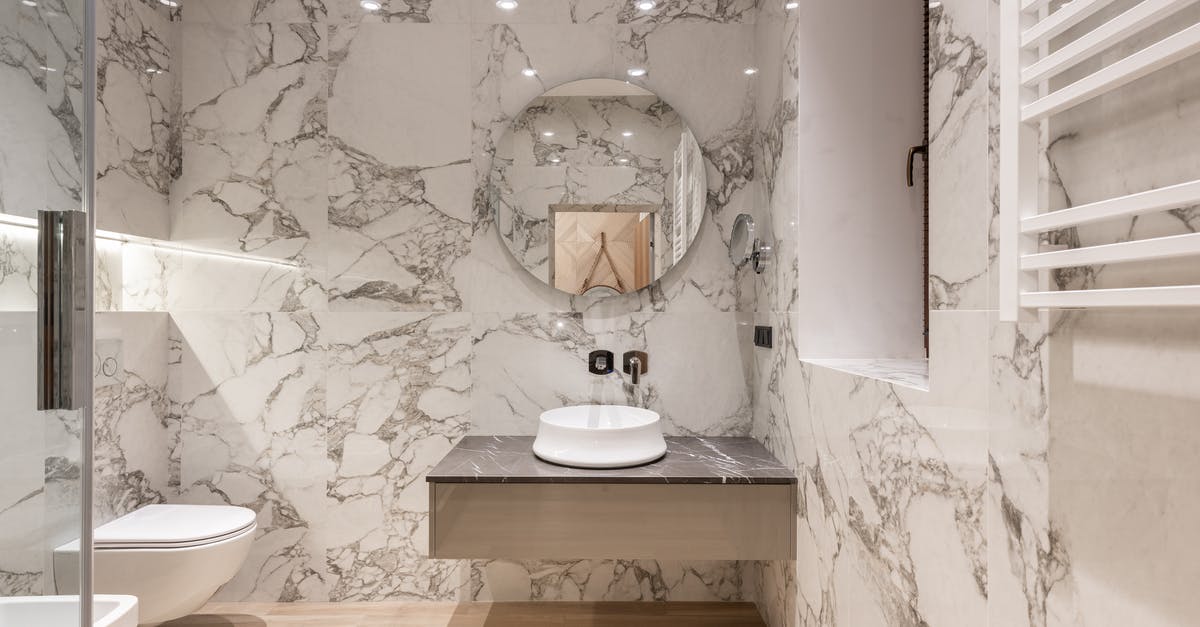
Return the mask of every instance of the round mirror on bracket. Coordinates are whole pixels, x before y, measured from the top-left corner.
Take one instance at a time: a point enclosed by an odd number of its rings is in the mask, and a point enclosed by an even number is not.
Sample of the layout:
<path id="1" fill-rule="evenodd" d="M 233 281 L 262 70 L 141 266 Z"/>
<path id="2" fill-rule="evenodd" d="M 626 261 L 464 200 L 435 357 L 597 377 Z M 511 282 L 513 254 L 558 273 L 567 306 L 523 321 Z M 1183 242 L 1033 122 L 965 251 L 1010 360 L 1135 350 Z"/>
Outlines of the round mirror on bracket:
<path id="1" fill-rule="evenodd" d="M 753 270 L 760 274 L 765 271 L 770 260 L 771 254 L 771 246 L 756 233 L 755 222 L 749 214 L 739 214 L 735 219 L 729 244 L 729 253 L 731 261 L 736 268 L 747 262 L 751 262 Z"/>
<path id="2" fill-rule="evenodd" d="M 529 103 L 498 141 L 489 181 L 489 195 L 502 241 L 524 268 L 544 283 L 571 294 L 609 295 L 633 292 L 651 284 L 677 263 L 696 237 L 705 212 L 707 193 L 704 162 L 696 138 L 676 111 L 652 92 L 624 82 L 610 79 L 586 79 L 555 87 Z"/>

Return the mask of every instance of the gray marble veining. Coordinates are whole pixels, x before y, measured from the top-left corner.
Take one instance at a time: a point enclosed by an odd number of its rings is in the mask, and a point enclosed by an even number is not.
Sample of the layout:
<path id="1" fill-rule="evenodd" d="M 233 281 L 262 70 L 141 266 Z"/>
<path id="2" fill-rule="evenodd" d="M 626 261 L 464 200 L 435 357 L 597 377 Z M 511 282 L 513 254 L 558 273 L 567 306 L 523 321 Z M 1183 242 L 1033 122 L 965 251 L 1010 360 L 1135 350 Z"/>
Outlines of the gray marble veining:
<path id="1" fill-rule="evenodd" d="M 577 483 L 668 484 L 796 484 L 796 475 L 754 439 L 743 437 L 667 437 L 667 453 L 657 461 L 637 467 L 614 469 L 588 469 L 560 466 L 540 460 L 531 452 L 534 438 L 530 436 L 468 436 L 459 442 L 425 478 L 431 483 Z"/>

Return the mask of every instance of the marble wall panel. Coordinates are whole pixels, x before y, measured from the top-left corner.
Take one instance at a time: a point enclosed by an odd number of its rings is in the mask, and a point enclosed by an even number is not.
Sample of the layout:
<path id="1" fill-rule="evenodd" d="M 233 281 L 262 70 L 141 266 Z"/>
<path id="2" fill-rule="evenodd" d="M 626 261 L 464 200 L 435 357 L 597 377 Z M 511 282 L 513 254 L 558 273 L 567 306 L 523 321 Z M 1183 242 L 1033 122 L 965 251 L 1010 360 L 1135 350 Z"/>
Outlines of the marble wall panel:
<path id="1" fill-rule="evenodd" d="M 329 599 L 340 601 L 375 600 L 450 600 L 458 597 L 466 582 L 463 562 L 425 559 L 428 548 L 428 488 L 423 476 L 470 429 L 472 376 L 471 318 L 468 314 L 340 313 L 319 314 L 320 331 L 318 337 L 328 361 L 326 398 L 328 429 L 325 449 L 335 469 L 328 483 L 329 511 L 320 519 L 312 521 L 314 532 L 323 537 L 330 576 Z"/>
<path id="2" fill-rule="evenodd" d="M 996 115 L 997 3 L 942 2 L 932 11 L 931 302 L 934 311 L 928 394 L 836 373 L 794 360 L 787 316 L 760 312 L 759 321 L 775 323 L 783 351 L 757 351 L 753 432 L 801 473 L 800 562 L 747 565 L 747 587 L 771 625 L 1036 625 L 1179 624 L 1197 613 L 1191 598 L 1175 584 L 1195 577 L 1191 543 L 1175 533 L 1193 513 L 1176 491 L 1192 484 L 1187 462 L 1174 456 L 1195 438 L 1194 357 L 1194 314 L 1077 312 L 1018 324 L 998 322 L 995 306 Z M 1194 64 L 1189 61 L 1053 120 L 1047 161 L 1051 207 L 1063 207 L 1185 180 L 1194 170 L 1194 154 L 1175 130 L 1195 117 Z M 1056 234 L 1061 244 L 1096 243 L 1193 231 L 1189 207 L 1112 225 Z M 885 461 L 903 451 L 939 451 L 948 471 L 939 491 L 942 502 L 914 496 L 912 481 L 876 482 Z M 1171 281 L 1195 281 L 1195 266 L 1170 265 L 1087 268 L 1058 273 L 1060 286 L 1129 286 L 1164 270 Z M 893 418 L 887 438 L 873 437 L 863 456 L 863 430 L 852 417 L 862 411 L 888 417 L 886 398 L 899 398 L 935 446 L 888 447 L 907 438 Z M 757 285 L 760 311 L 770 311 L 783 277 Z M 903 503 L 905 533 L 891 532 L 887 507 Z M 1146 38 L 1180 29 L 1198 17 L 1186 12 Z M 759 17 L 760 45 L 768 47 L 783 38 Z M 771 134 L 760 131 L 767 163 L 775 145 Z M 1132 3 L 1123 3 L 1094 19 L 1107 19 Z M 960 330 L 948 341 L 946 321 Z M 780 184 L 766 177 L 767 196 Z"/>
<path id="3" fill-rule="evenodd" d="M 747 596 L 755 599 L 770 625 L 981 625 L 1024 608 L 1023 578 L 994 576 L 997 543 L 1010 540 L 995 524 L 1004 517 L 994 505 L 1016 497 L 1035 519 L 1042 492 L 1034 488 L 1017 492 L 1017 469 L 1025 471 L 1045 449 L 1045 431 L 1037 432 L 1042 386 L 1042 343 L 994 321 L 988 311 L 987 281 L 990 172 L 988 162 L 987 5 L 945 1 L 931 8 L 931 303 L 932 315 L 928 391 L 801 362 L 790 310 L 804 302 L 794 289 L 796 273 L 812 271 L 789 263 L 788 238 L 793 229 L 797 175 L 794 139 L 795 99 L 805 86 L 795 84 L 795 18 L 784 9 L 764 8 L 758 24 L 760 65 L 772 74 L 760 85 L 757 157 L 767 168 L 760 182 L 769 213 L 764 217 L 779 234 L 781 258 L 776 269 L 757 280 L 756 322 L 776 327 L 776 349 L 755 349 L 753 432 L 801 476 L 797 561 L 747 564 Z M 1031 417 L 996 436 L 992 414 L 1031 404 Z M 992 455 L 1000 456 L 1014 477 L 998 487 Z M 1007 553 L 1024 560 L 1031 548 L 1019 546 Z M 1017 581 L 1015 595 L 1000 596 L 999 590 Z"/>
<path id="4" fill-rule="evenodd" d="M 37 232 L 33 229 L 17 226 L 0 225 L 0 311 L 35 311 L 37 306 Z"/>
<path id="5" fill-rule="evenodd" d="M 171 191 L 171 240 L 191 245 L 282 261 L 304 270 L 283 278 L 291 283 L 270 302 L 271 310 L 324 307 L 325 295 L 313 286 L 323 278 L 325 256 L 328 153 L 326 134 L 328 90 L 328 29 L 324 24 L 275 22 L 238 25 L 184 22 L 181 35 L 182 73 L 182 172 Z M 194 279 L 220 271 L 202 256 L 183 256 L 178 293 L 195 292 Z M 253 289 L 266 281 L 281 282 L 268 272 L 230 273 L 222 278 L 229 289 Z"/>
<path id="6" fill-rule="evenodd" d="M 990 122 L 989 105 L 990 101 L 988 43 L 990 2 L 946 2 L 930 10 L 929 107 L 929 200 L 931 207 L 929 218 L 929 288 L 931 309 L 989 309 L 988 270 L 991 251 L 988 236 L 992 217 L 988 126 Z"/>
<path id="7" fill-rule="evenodd" d="M 335 26 L 331 68 L 330 134 L 331 154 L 328 219 L 331 236 L 329 260 L 331 309 L 342 310 L 461 311 L 462 297 L 451 270 L 468 251 L 471 232 L 470 189 L 470 97 L 467 25 L 371 24 Z"/>
<path id="8" fill-rule="evenodd" d="M 424 560 L 427 529 L 422 472 L 466 432 L 530 432 L 541 408 L 591 398 L 592 386 L 617 401 L 642 400 L 668 417 L 672 433 L 738 434 L 749 431 L 748 372 L 735 310 L 739 289 L 723 252 L 730 219 L 707 220 L 693 252 L 653 289 L 614 300 L 572 299 L 530 278 L 502 246 L 482 197 L 496 136 L 530 99 L 557 84 L 580 78 L 624 76 L 628 62 L 655 64 L 643 85 L 652 90 L 670 87 L 707 129 L 698 133 L 710 171 L 708 210 L 712 217 L 752 204 L 752 83 L 740 70 L 752 64 L 753 1 L 672 0 L 645 14 L 615 0 L 524 1 L 517 13 L 497 14 L 494 2 L 392 0 L 373 13 L 348 0 L 246 3 L 202 0 L 183 8 L 178 47 L 181 169 L 169 192 L 171 244 L 108 261 L 113 308 L 167 310 L 172 323 L 168 343 L 167 485 L 182 502 L 229 502 L 259 510 L 260 536 L 246 568 L 218 596 L 225 599 L 340 600 L 488 598 L 736 598 L 742 586 L 740 565 L 591 562 L 507 564 Z M 584 347 L 602 345 L 613 350 L 646 349 L 658 365 L 641 389 L 586 376 Z M 711 73 L 677 77 L 699 54 L 716 64 Z M 698 361 L 709 365 L 687 381 L 666 376 Z M 568 369 L 534 381 L 543 357 Z M 702 99 L 684 88 L 701 77 L 709 88 Z M 537 401 L 506 407 L 527 392 Z M 701 400 L 691 391 L 699 384 L 712 392 Z"/>
<path id="9" fill-rule="evenodd" d="M 93 443 L 94 463 L 93 516 L 99 525 L 147 504 L 166 502 L 172 494 L 169 484 L 168 436 L 176 425 L 169 424 L 167 389 L 167 361 L 168 315 L 164 312 L 100 312 L 95 319 Z"/>
<path id="10" fill-rule="evenodd" d="M 326 489 L 336 470 L 327 452 L 326 365 L 318 337 L 319 327 L 312 314 L 296 313 L 172 314 L 171 341 L 178 346 L 170 384 L 172 410 L 182 421 L 178 446 L 180 502 L 244 505 L 257 511 L 259 528 L 246 566 L 218 595 L 225 600 L 301 600 L 328 597 L 329 578 L 322 539 L 313 529 L 313 522 L 324 518 L 331 504 Z"/>
<path id="11" fill-rule="evenodd" d="M 97 51 L 96 205 L 98 229 L 165 239 L 169 232 L 168 197 L 172 180 L 178 173 L 180 155 L 177 86 L 179 71 L 174 55 L 178 30 L 170 9 L 161 3 L 138 0 L 108 0 L 97 3 Z"/>

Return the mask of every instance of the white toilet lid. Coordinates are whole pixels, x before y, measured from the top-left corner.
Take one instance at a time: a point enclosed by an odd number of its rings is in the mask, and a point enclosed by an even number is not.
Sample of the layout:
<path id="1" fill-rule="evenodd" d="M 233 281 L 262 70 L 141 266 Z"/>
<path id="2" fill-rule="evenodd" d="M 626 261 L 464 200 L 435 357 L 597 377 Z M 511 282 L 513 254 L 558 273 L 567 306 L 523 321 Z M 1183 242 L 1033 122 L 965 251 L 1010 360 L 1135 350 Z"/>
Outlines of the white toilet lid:
<path id="1" fill-rule="evenodd" d="M 210 505 L 178 505 L 156 504 L 145 506 L 131 513 L 96 528 L 94 532 L 94 548 L 180 548 L 214 543 L 240 534 L 255 526 L 256 513 L 245 507 Z"/>

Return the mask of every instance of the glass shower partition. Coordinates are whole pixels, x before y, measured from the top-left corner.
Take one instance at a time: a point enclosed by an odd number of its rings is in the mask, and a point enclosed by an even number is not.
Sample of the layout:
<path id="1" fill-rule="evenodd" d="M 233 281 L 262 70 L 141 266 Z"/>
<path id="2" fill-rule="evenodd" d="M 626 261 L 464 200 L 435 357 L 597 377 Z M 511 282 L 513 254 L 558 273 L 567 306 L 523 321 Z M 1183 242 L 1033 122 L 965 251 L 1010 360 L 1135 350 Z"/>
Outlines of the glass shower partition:
<path id="1" fill-rule="evenodd" d="M 20 623 L 49 626 L 92 624 L 91 593 L 91 547 L 92 257 L 94 226 L 90 210 L 93 187 L 92 113 L 94 98 L 93 20 L 90 0 L 0 0 L 0 426 L 0 592 L 0 626 L 8 627 L 16 609 L 43 605 L 27 603 L 30 598 L 58 595 L 58 609 Z M 55 562 L 53 549 L 79 539 L 81 548 L 72 559 Z"/>

